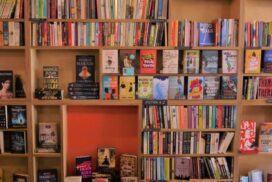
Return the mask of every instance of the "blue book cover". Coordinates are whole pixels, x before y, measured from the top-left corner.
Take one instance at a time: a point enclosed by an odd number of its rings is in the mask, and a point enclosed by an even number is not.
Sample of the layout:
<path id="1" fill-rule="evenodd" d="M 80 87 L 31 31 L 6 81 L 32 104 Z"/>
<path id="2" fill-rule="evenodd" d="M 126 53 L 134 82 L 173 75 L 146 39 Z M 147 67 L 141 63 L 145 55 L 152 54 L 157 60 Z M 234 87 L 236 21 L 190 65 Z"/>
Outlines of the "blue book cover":
<path id="1" fill-rule="evenodd" d="M 267 73 L 272 73 L 272 50 L 265 50 L 264 53 L 264 72 Z"/>
<path id="2" fill-rule="evenodd" d="M 204 50 L 206 51 L 202 51 L 202 73 L 218 73 L 218 51 L 216 50 Z"/>
<path id="3" fill-rule="evenodd" d="M 8 106 L 8 115 L 9 127 L 12 128 L 26 128 L 27 124 L 26 113 L 26 106 L 20 105 L 12 105 Z"/>
<path id="4" fill-rule="evenodd" d="M 211 23 L 199 23 L 199 46 L 214 46 L 215 42 L 215 38 L 214 25 Z"/>
<path id="5" fill-rule="evenodd" d="M 154 76 L 153 83 L 153 96 L 154 100 L 167 100 L 168 98 L 168 96 L 169 80 L 167 76 Z"/>
<path id="6" fill-rule="evenodd" d="M 9 22 L 5 21 L 3 23 L 3 34 L 4 46 L 8 46 L 9 44 L 9 30 L 8 23 Z"/>
<path id="7" fill-rule="evenodd" d="M 162 11 L 163 7 L 162 8 L 163 4 L 163 0 L 158 0 L 158 14 L 157 12 L 158 18 L 161 17 L 162 17 L 162 13 L 163 9 Z"/>
<path id="8" fill-rule="evenodd" d="M 56 182 L 58 181 L 57 174 L 57 169 L 41 169 L 43 170 L 38 170 L 38 182 Z"/>

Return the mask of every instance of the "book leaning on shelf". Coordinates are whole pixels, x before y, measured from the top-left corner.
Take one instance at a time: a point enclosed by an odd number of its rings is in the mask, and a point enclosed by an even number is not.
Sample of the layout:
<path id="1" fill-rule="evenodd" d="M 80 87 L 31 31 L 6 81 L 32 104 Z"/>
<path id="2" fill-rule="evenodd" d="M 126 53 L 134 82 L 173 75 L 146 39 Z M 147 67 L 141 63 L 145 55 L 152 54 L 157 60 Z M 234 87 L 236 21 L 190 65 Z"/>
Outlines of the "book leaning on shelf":
<path id="1" fill-rule="evenodd" d="M 20 19 L 24 17 L 24 0 L 12 0 L 8 1 L 2 1 L 0 4 L 0 18 L 3 19 Z"/>
<path id="2" fill-rule="evenodd" d="M 0 131 L 0 149 L 1 153 L 12 153 L 25 154 L 27 151 L 27 146 L 26 139 L 27 141 L 27 136 L 25 131 Z"/>

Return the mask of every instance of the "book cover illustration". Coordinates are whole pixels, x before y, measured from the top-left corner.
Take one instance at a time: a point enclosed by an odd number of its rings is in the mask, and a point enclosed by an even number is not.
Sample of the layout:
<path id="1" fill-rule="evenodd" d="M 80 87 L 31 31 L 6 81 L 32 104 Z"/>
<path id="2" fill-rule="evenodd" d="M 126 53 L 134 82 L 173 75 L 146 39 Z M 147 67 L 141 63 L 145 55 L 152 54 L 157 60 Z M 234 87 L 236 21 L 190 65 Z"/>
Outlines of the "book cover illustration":
<path id="1" fill-rule="evenodd" d="M 113 168 L 117 167 L 116 166 L 115 158 L 116 154 L 116 152 L 115 148 L 98 148 L 98 167 Z"/>
<path id="2" fill-rule="evenodd" d="M 77 55 L 76 58 L 76 82 L 81 83 L 87 83 L 94 82 L 95 80 L 95 56 L 93 55 Z"/>
<path id="3" fill-rule="evenodd" d="M 260 73 L 261 65 L 261 50 L 257 49 L 248 50 L 250 49 L 246 50 L 245 65 L 245 73 Z"/>
<path id="4" fill-rule="evenodd" d="M 186 157 L 176 157 L 175 160 L 175 178 L 178 179 L 188 179 L 190 178 L 191 168 L 191 159 Z"/>
<path id="5" fill-rule="evenodd" d="M 58 174 L 57 169 L 42 169 L 38 170 L 38 182 L 58 182 L 58 177 L 57 179 Z"/>
<path id="6" fill-rule="evenodd" d="M 118 50 L 103 50 L 102 53 L 102 66 L 103 64 L 102 69 L 103 67 L 102 72 L 105 73 L 117 73 L 119 72 L 118 67 Z"/>
<path id="7" fill-rule="evenodd" d="M 120 76 L 119 87 L 120 96 L 118 97 L 121 99 L 135 99 L 135 77 L 133 76 Z"/>
<path id="8" fill-rule="evenodd" d="M 238 54 L 236 50 L 223 50 L 222 53 L 222 73 L 237 73 L 237 66 Z"/>
<path id="9" fill-rule="evenodd" d="M 186 50 L 184 51 L 183 64 L 183 73 L 195 74 L 199 73 L 199 63 L 200 51 L 196 50 Z"/>
<path id="10" fill-rule="evenodd" d="M 140 50 L 140 73 L 143 74 L 155 74 L 156 72 L 157 56 L 157 50 Z"/>
<path id="11" fill-rule="evenodd" d="M 219 97 L 220 78 L 221 77 L 204 77 L 204 99 L 218 99 Z"/>
<path id="12" fill-rule="evenodd" d="M 257 152 L 256 143 L 256 122 L 251 120 L 242 120 L 241 124 L 240 133 L 240 152 L 243 153 L 255 153 Z"/>
<path id="13" fill-rule="evenodd" d="M 51 123 L 39 123 L 38 126 L 39 127 L 38 134 L 38 152 L 40 149 L 42 152 L 46 152 L 45 151 L 47 148 L 49 152 L 56 152 L 58 148 L 58 138 L 57 123 L 53 123 L 53 122 Z M 45 150 L 41 150 L 43 149 L 45 149 Z"/>
<path id="14" fill-rule="evenodd" d="M 210 50 L 206 50 L 202 51 L 202 73 L 218 73 L 218 51 Z"/>
<path id="15" fill-rule="evenodd" d="M 168 98 L 168 96 L 169 80 L 167 76 L 154 76 L 153 81 L 153 99 L 156 100 L 167 100 Z"/>
<path id="16" fill-rule="evenodd" d="M 179 51 L 177 50 L 163 50 L 163 65 L 162 63 L 163 68 L 161 72 L 162 73 L 178 73 L 178 67 Z"/>
<path id="17" fill-rule="evenodd" d="M 0 128 L 4 129 L 8 127 L 7 122 L 8 124 L 7 120 L 8 122 L 7 114 L 8 116 L 7 111 L 7 106 L 0 105 Z"/>
<path id="18" fill-rule="evenodd" d="M 86 182 L 91 181 L 92 171 L 92 160 L 91 156 L 78 156 L 77 158 L 76 156 L 75 162 L 76 168 L 75 166 L 76 170 L 76 176 L 81 176 L 82 178 L 82 182 Z"/>
<path id="19" fill-rule="evenodd" d="M 203 99 L 203 77 L 188 77 L 188 99 L 191 100 L 199 100 Z"/>
<path id="20" fill-rule="evenodd" d="M 4 131 L 3 135 L 4 141 L 4 151 L 9 153 L 26 153 L 26 133 L 23 131 Z"/>
<path id="21" fill-rule="evenodd" d="M 120 157 L 120 171 L 121 171 L 120 173 L 121 177 L 131 177 L 135 176 L 136 178 L 137 174 L 137 157 L 136 155 L 122 154 Z"/>
<path id="22" fill-rule="evenodd" d="M 258 93 L 258 99 L 268 99 L 272 98 L 272 77 L 261 77 L 259 78 Z"/>
<path id="23" fill-rule="evenodd" d="M 28 175 L 26 174 L 17 173 L 13 174 L 13 182 L 28 182 Z"/>
<path id="24" fill-rule="evenodd" d="M 112 76 L 104 75 L 103 78 L 102 85 L 103 91 L 102 98 L 106 100 L 114 100 L 118 99 L 119 94 L 118 93 L 118 76 Z"/>
<path id="25" fill-rule="evenodd" d="M 199 46 L 214 46 L 215 42 L 215 34 L 214 25 L 211 23 L 199 23 Z"/>
<path id="26" fill-rule="evenodd" d="M 237 96 L 237 77 L 235 76 L 223 76 L 222 79 L 222 83 L 221 81 L 222 87 L 221 85 L 222 92 L 221 97 L 224 99 L 235 99 Z"/>
<path id="27" fill-rule="evenodd" d="M 264 72 L 267 73 L 272 73 L 272 50 L 264 50 L 264 59 L 263 57 L 264 61 Z"/>
<path id="28" fill-rule="evenodd" d="M 58 89 L 59 87 L 59 67 L 57 66 L 43 66 L 43 87 L 47 89 Z"/>
<path id="29" fill-rule="evenodd" d="M 9 127 L 12 128 L 26 128 L 27 126 L 26 110 L 26 106 L 18 105 L 12 105 L 8 106 L 8 119 Z"/>
<path id="30" fill-rule="evenodd" d="M 140 99 L 149 100 L 153 98 L 153 76 L 138 76 L 138 87 L 137 91 L 138 99 Z"/>
<path id="31" fill-rule="evenodd" d="M 8 99 L 13 97 L 13 71 L 5 70 L 7 71 L 2 70 L 4 71 L 0 71 L 0 99 Z"/>
<path id="32" fill-rule="evenodd" d="M 272 123 L 262 123 L 259 128 L 259 134 L 258 151 L 261 152 L 270 152 L 271 154 L 272 150 Z"/>
<path id="33" fill-rule="evenodd" d="M 168 99 L 177 100 L 181 100 L 185 98 L 184 91 L 185 86 L 184 85 L 184 77 L 182 76 L 169 76 L 169 88 L 168 93 L 169 91 Z"/>
<path id="34" fill-rule="evenodd" d="M 120 72 L 125 76 L 133 76 L 135 74 L 136 64 L 136 50 L 120 50 L 120 61 L 119 59 L 120 67 Z"/>

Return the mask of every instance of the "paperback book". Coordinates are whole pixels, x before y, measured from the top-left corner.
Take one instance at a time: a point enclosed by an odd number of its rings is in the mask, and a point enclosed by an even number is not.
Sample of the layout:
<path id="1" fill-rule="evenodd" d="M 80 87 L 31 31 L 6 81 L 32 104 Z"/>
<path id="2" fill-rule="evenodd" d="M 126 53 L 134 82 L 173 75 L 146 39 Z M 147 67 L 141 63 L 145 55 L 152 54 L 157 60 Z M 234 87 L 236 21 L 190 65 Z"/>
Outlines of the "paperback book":
<path id="1" fill-rule="evenodd" d="M 263 59 L 264 63 L 264 72 L 267 73 L 272 73 L 272 50 L 264 50 L 264 59 L 263 57 L 264 61 Z"/>
<path id="2" fill-rule="evenodd" d="M 120 176 L 123 177 L 136 177 L 137 175 L 137 156 L 135 155 L 126 154 L 122 154 L 120 157 Z"/>
<path id="3" fill-rule="evenodd" d="M 135 77 L 133 76 L 120 76 L 119 86 L 120 96 L 120 100 L 132 99 L 133 101 L 135 98 Z"/>
<path id="4" fill-rule="evenodd" d="M 166 76 L 154 76 L 153 83 L 153 99 L 156 100 L 167 100 L 168 98 L 169 81 L 169 78 Z"/>
<path id="5" fill-rule="evenodd" d="M 214 46 L 215 42 L 215 35 L 214 24 L 212 23 L 201 23 L 203 22 L 199 23 L 199 46 Z"/>
<path id="6" fill-rule="evenodd" d="M 114 148 L 98 148 L 98 168 L 115 168 L 116 166 L 115 158 L 116 156 L 116 149 Z"/>
<path id="7" fill-rule="evenodd" d="M 216 73 L 214 74 L 218 73 L 218 51 L 210 50 L 206 50 L 202 51 L 202 73 Z"/>
<path id="8" fill-rule="evenodd" d="M 92 173 L 92 160 L 91 156 L 78 156 L 78 158 L 77 156 L 75 160 L 76 170 L 76 176 L 81 176 L 82 182 L 87 182 L 91 181 Z"/>
<path id="9" fill-rule="evenodd" d="M 138 87 L 137 92 L 138 99 L 149 100 L 151 100 L 153 97 L 153 76 L 138 76 L 138 85 L 137 83 Z"/>
<path id="10" fill-rule="evenodd" d="M 258 95 L 258 99 L 268 99 L 272 98 L 272 77 L 260 77 L 258 78 L 259 82 L 259 83 L 253 84 L 251 85 L 255 87 L 254 91 L 255 90 L 257 90 Z M 256 85 L 258 84 L 258 91 L 257 89 L 255 85 Z"/>
<path id="11" fill-rule="evenodd" d="M 222 73 L 237 73 L 237 66 L 238 54 L 236 50 L 223 50 L 222 53 Z"/>
<path id="12" fill-rule="evenodd" d="M 37 152 L 57 152 L 58 150 L 58 136 L 57 123 L 52 122 L 50 123 L 39 123 L 38 126 L 38 145 Z"/>
<path id="13" fill-rule="evenodd" d="M 271 153 L 272 151 L 272 123 L 268 122 L 266 123 L 262 123 L 259 128 L 259 134 L 258 151 L 260 152 L 264 152 Z"/>
<path id="14" fill-rule="evenodd" d="M 118 91 L 118 76 L 114 76 L 104 75 L 103 78 L 102 83 L 102 87 L 103 91 L 102 98 L 106 100 L 114 100 L 118 99 L 119 96 Z"/>
<path id="15" fill-rule="evenodd" d="M 178 67 L 179 69 L 178 63 L 179 55 L 179 51 L 177 50 L 163 50 L 163 61 L 162 65 L 163 67 L 161 71 L 161 73 L 167 73 L 165 74 L 174 73 L 178 73 Z"/>
<path id="16" fill-rule="evenodd" d="M 59 87 L 59 67 L 57 66 L 43 66 L 43 87 L 47 89 L 58 89 Z"/>
<path id="17" fill-rule="evenodd" d="M 27 144 L 26 146 L 26 132 L 22 131 L 4 131 L 3 133 L 4 149 L 4 153 L 26 153 L 27 149 L 26 151 Z"/>
<path id="18" fill-rule="evenodd" d="M 224 76 L 222 77 L 221 88 L 221 92 L 222 90 L 221 97 L 224 99 L 236 99 L 237 95 L 237 77 L 235 76 Z"/>
<path id="19" fill-rule="evenodd" d="M 0 99 L 9 99 L 13 97 L 13 71 L 5 70 L 1 70 L 0 73 Z"/>
<path id="20" fill-rule="evenodd" d="M 95 82 L 95 56 L 93 55 L 77 55 L 76 58 L 76 82 L 79 83 L 86 83 Z"/>
<path id="21" fill-rule="evenodd" d="M 203 98 L 203 77 L 188 77 L 188 100 L 202 100 Z"/>
<path id="22" fill-rule="evenodd" d="M 9 106 L 8 107 L 8 122 L 9 128 L 26 128 L 27 126 L 26 110 L 26 106 L 20 105 L 11 105 Z"/>
<path id="23" fill-rule="evenodd" d="M 156 73 L 157 57 L 157 51 L 155 50 L 140 50 L 140 73 L 143 74 L 154 74 Z"/>
<path id="24" fill-rule="evenodd" d="M 120 59 L 119 61 L 120 69 L 120 73 L 125 76 L 133 76 L 135 74 L 137 61 L 136 60 L 136 50 L 120 50 L 120 54 L 119 55 Z"/>
<path id="25" fill-rule="evenodd" d="M 168 95 L 168 99 L 175 100 L 181 100 L 185 98 L 184 91 L 185 86 L 184 83 L 184 77 L 182 76 L 169 76 L 169 84 Z"/>
<path id="26" fill-rule="evenodd" d="M 252 120 L 243 120 L 241 121 L 240 136 L 240 152 L 243 153 L 257 153 L 256 142 L 256 122 Z"/>
<path id="27" fill-rule="evenodd" d="M 197 50 L 186 50 L 184 51 L 183 62 L 183 73 L 194 74 L 200 73 L 199 72 L 199 62 L 200 52 Z"/>
<path id="28" fill-rule="evenodd" d="M 58 174 L 57 169 L 40 169 L 38 170 L 38 174 L 37 178 L 38 182 L 58 182 Z"/>
<path id="29" fill-rule="evenodd" d="M 217 99 L 219 98 L 220 90 L 220 77 L 214 76 L 216 77 L 204 77 L 204 99 Z"/>
<path id="30" fill-rule="evenodd" d="M 259 49 L 248 49 L 246 50 L 245 63 L 245 73 L 260 73 L 261 69 L 261 50 Z"/>
<path id="31" fill-rule="evenodd" d="M 118 66 L 118 50 L 103 50 L 102 53 L 102 72 L 105 73 L 119 73 Z"/>

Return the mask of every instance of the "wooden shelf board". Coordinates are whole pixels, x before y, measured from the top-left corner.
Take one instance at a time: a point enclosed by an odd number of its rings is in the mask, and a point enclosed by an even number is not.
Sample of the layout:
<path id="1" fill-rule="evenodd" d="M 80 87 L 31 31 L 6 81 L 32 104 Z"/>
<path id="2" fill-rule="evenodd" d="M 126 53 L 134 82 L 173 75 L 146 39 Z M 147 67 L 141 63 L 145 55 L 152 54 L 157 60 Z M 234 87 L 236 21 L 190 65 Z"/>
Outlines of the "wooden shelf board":
<path id="1" fill-rule="evenodd" d="M 138 73 L 140 74 L 134 74 L 134 76 L 188 76 L 192 77 L 205 76 L 203 77 L 212 76 L 237 76 L 237 74 L 233 73 L 235 74 L 223 73 L 212 74 L 204 73 L 195 74 L 181 73 L 176 73 L 178 74 L 172 73 L 164 73 L 148 74 L 142 74 Z M 123 76 L 121 73 L 103 73 L 103 75 L 108 75 Z"/>
<path id="2" fill-rule="evenodd" d="M 244 49 L 246 50 L 251 49 L 255 49 L 268 50 L 272 50 L 272 47 L 256 47 L 248 48 L 248 47 Z"/>
<path id="3" fill-rule="evenodd" d="M 233 153 L 226 153 L 224 154 L 142 154 L 139 156 L 144 157 L 232 157 L 236 155 Z"/>
<path id="4" fill-rule="evenodd" d="M 227 128 L 223 128 L 207 129 L 193 129 L 187 128 L 189 129 L 142 129 L 142 131 L 153 131 L 168 132 L 180 132 L 178 131 L 187 132 L 235 132 L 236 130 L 237 129 Z"/>
<path id="5" fill-rule="evenodd" d="M 0 18 L 0 22 L 23 22 L 26 20 L 22 19 L 11 19 L 13 18 L 8 19 L 4 19 Z"/>
<path id="6" fill-rule="evenodd" d="M 0 46 L 0 50 L 25 50 L 25 46 Z"/>
<path id="7" fill-rule="evenodd" d="M 206 182 L 220 182 L 223 181 L 221 182 L 231 181 L 235 181 L 232 179 L 190 179 L 190 181 L 197 182 L 205 181 Z"/>
<path id="8" fill-rule="evenodd" d="M 235 105 L 237 104 L 237 100 L 168 100 L 168 105 Z"/>
<path id="9" fill-rule="evenodd" d="M 34 153 L 33 155 L 36 157 L 55 157 L 53 158 L 61 157 L 61 153 Z"/>
<path id="10" fill-rule="evenodd" d="M 25 105 L 27 103 L 27 99 L 19 99 L 13 98 L 11 99 L 0 99 L 0 105 Z"/>
<path id="11" fill-rule="evenodd" d="M 1 129 L 0 127 L 0 131 L 27 131 L 27 128 L 13 128 Z"/>
<path id="12" fill-rule="evenodd" d="M 121 49 L 119 50 L 126 49 L 152 49 L 159 50 L 170 49 L 174 49 L 174 47 L 160 46 L 152 47 L 154 46 L 33 46 L 30 48 L 37 50 L 92 50 L 109 49 Z"/>
<path id="13" fill-rule="evenodd" d="M 24 154 L 10 153 L 2 153 L 4 154 L 0 154 L 0 158 L 3 157 L 23 157 L 21 158 L 25 157 L 28 157 L 28 154 Z"/>
<path id="14" fill-rule="evenodd" d="M 267 103 L 266 100 L 262 100 L 261 99 L 257 100 L 244 100 L 242 101 L 242 105 L 247 106 L 272 106 L 272 103 Z"/>
<path id="15" fill-rule="evenodd" d="M 239 47 L 238 46 L 234 47 L 229 47 L 215 46 L 204 46 L 202 47 L 191 47 L 192 50 L 239 50 Z"/>
<path id="16" fill-rule="evenodd" d="M 258 76 L 265 76 L 272 77 L 272 73 L 257 73 L 253 74 L 245 73 L 243 75 L 244 77 L 253 76 L 251 77 Z"/>

